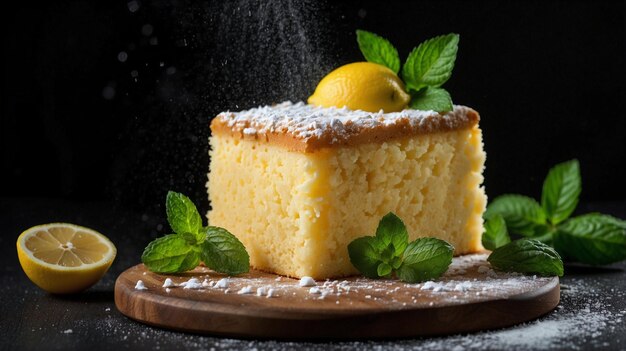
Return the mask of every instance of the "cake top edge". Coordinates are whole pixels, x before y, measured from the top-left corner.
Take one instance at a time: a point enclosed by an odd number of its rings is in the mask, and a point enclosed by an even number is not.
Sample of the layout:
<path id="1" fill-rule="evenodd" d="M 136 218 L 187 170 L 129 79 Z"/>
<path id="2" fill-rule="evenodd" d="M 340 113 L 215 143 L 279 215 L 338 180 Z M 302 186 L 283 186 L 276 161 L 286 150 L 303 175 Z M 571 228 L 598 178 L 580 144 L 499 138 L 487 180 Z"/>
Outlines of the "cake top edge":
<path id="1" fill-rule="evenodd" d="M 459 105 L 455 105 L 452 111 L 441 114 L 435 111 L 428 111 L 407 109 L 399 112 L 386 113 L 382 111 L 372 112 L 333 107 L 325 108 L 299 102 L 286 101 L 278 104 L 262 106 L 237 112 L 225 111 L 216 116 L 211 123 L 211 128 L 214 133 L 222 133 L 227 132 L 245 138 L 257 138 L 261 136 L 282 135 L 306 144 L 313 144 L 322 142 L 329 145 L 336 144 L 343 144 L 363 135 L 376 136 L 383 134 L 391 134 L 395 136 L 455 130 L 469 127 L 478 123 L 479 119 L 478 113 L 469 107 Z"/>
<path id="2" fill-rule="evenodd" d="M 277 104 L 261 106 L 241 111 L 226 111 L 218 114 L 218 118 L 227 119 L 235 121 L 240 120 L 245 120 L 261 122 L 269 122 L 278 123 L 285 119 L 296 121 L 304 120 L 308 122 L 327 122 L 333 119 L 337 119 L 343 122 L 351 121 L 355 123 L 361 122 L 366 123 L 372 120 L 383 120 L 389 123 L 401 118 L 417 119 L 421 119 L 432 116 L 444 116 L 455 114 L 460 110 L 470 108 L 460 105 L 454 105 L 454 110 L 443 114 L 430 110 L 424 110 L 406 109 L 402 111 L 385 113 L 382 109 L 377 112 L 371 112 L 360 110 L 352 110 L 346 107 L 341 108 L 333 107 L 321 107 L 305 103 L 301 101 L 294 103 L 290 101 L 286 101 Z"/>

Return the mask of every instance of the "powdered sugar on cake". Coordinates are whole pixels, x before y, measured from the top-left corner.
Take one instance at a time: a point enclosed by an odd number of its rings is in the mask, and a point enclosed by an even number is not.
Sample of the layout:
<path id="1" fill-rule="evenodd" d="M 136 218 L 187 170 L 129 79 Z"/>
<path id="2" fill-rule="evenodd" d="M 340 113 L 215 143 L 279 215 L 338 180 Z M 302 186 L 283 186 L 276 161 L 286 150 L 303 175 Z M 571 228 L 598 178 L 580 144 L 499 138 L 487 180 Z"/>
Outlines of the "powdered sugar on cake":
<path id="1" fill-rule="evenodd" d="M 454 110 L 444 114 L 440 114 L 434 111 L 426 111 L 406 109 L 400 112 L 385 113 L 381 110 L 375 113 L 359 110 L 351 110 L 347 108 L 325 108 L 306 104 L 302 102 L 294 103 L 288 101 L 272 106 L 263 106 L 239 112 L 223 112 L 216 117 L 217 121 L 232 131 L 246 136 L 276 134 L 287 134 L 297 139 L 306 141 L 311 140 L 327 139 L 329 143 L 343 143 L 352 136 L 370 131 L 387 129 L 400 131 L 406 134 L 418 132 L 431 132 L 443 130 L 453 130 L 466 127 L 477 122 L 479 116 L 472 109 L 464 106 L 455 105 Z"/>

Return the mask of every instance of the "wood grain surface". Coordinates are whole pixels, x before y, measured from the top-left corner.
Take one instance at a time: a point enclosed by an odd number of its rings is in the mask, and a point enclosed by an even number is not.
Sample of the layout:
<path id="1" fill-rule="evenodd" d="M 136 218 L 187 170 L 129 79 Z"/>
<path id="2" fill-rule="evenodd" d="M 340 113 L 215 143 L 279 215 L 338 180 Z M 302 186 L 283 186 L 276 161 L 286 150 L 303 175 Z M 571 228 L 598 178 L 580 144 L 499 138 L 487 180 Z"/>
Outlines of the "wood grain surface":
<path id="1" fill-rule="evenodd" d="M 434 283 L 408 284 L 393 279 L 375 280 L 358 277 L 317 282 L 318 293 L 309 287 L 300 287 L 297 280 L 257 271 L 230 278 L 228 290 L 211 287 L 188 289 L 178 286 L 167 290 L 161 286 L 167 277 L 178 285 L 193 277 L 212 284 L 224 277 L 203 267 L 178 275 L 161 275 L 150 272 L 142 264 L 129 268 L 118 277 L 115 287 L 115 303 L 120 312 L 132 319 L 155 326 L 176 330 L 235 337 L 289 339 L 322 339 L 393 338 L 451 334 L 506 327 L 536 318 L 550 311 L 558 305 L 560 295 L 558 277 L 543 278 L 499 273 L 483 268 L 485 255 L 475 255 L 460 261 L 457 257 L 446 275 Z M 259 287 L 274 288 L 275 296 L 256 295 Z M 138 280 L 142 280 L 148 290 L 136 290 L 135 286 Z M 250 286 L 252 293 L 243 294 L 239 291 Z"/>

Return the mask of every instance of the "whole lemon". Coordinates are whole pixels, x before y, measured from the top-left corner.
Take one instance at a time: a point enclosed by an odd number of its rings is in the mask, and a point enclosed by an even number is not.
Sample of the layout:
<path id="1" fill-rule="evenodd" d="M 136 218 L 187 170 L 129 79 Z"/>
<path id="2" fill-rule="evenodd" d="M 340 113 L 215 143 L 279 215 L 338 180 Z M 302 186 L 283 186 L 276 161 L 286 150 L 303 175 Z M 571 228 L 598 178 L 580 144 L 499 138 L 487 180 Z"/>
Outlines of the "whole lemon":
<path id="1" fill-rule="evenodd" d="M 397 112 L 406 108 L 411 98 L 401 80 L 393 71 L 386 67 L 375 63 L 367 62 L 357 62 L 344 65 L 332 71 L 322 79 L 308 100 L 309 104 L 325 107 L 346 107 L 353 110 L 361 110 L 378 113 L 381 109 L 385 112 Z"/>

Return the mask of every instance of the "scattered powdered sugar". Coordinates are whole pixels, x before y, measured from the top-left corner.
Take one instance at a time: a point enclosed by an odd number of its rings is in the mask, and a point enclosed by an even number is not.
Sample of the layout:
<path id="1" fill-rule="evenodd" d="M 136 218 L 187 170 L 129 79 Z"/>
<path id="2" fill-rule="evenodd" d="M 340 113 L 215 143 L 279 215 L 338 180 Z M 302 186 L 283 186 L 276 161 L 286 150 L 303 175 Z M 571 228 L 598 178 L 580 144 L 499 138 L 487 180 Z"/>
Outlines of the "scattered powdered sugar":
<path id="1" fill-rule="evenodd" d="M 278 280 L 271 274 L 251 275 L 243 275 L 231 278 L 221 278 L 216 282 L 207 278 L 211 271 L 203 267 L 196 268 L 192 274 L 198 274 L 185 281 L 175 281 L 180 278 L 166 278 L 162 285 L 167 289 L 178 286 L 197 291 L 201 294 L 217 293 L 218 288 L 227 294 L 233 291 L 239 294 L 258 297 L 269 296 L 277 297 L 276 291 L 283 292 L 277 306 L 288 306 L 307 300 L 320 300 L 320 308 L 337 308 L 332 306 L 342 303 L 354 309 L 370 309 L 373 303 L 365 303 L 362 298 L 373 301 L 378 306 L 392 309 L 413 308 L 423 306 L 431 306 L 434 299 L 439 306 L 483 301 L 496 298 L 502 298 L 531 291 L 552 282 L 552 278 L 541 278 L 513 273 L 497 272 L 490 268 L 486 254 L 473 254 L 454 258 L 447 272 L 439 279 L 418 284 L 405 283 L 396 279 L 387 279 L 373 280 L 362 277 L 353 277 L 341 280 L 337 279 L 329 279 L 317 282 L 311 277 L 306 276 L 297 280 L 285 277 Z M 182 291 L 174 295 L 180 298 Z M 273 288 L 274 294 L 268 293 Z"/>
<path id="2" fill-rule="evenodd" d="M 162 286 L 162 287 L 167 288 L 175 286 L 175 285 L 171 279 L 170 278 L 166 278 Z"/>
<path id="3" fill-rule="evenodd" d="M 198 289 L 202 288 L 202 283 L 196 278 L 190 278 L 189 280 L 180 284 L 184 289 Z"/>
<path id="4" fill-rule="evenodd" d="M 487 254 L 474 254 L 454 258 L 449 270 L 439 279 L 418 284 L 410 284 L 391 279 L 372 280 L 361 277 L 320 281 L 304 290 L 299 280 L 283 277 L 278 281 L 271 275 L 250 276 L 244 275 L 231 278 L 223 278 L 211 287 L 205 286 L 198 290 L 198 294 L 207 294 L 236 291 L 247 299 L 277 298 L 275 302 L 279 306 L 288 306 L 309 300 L 320 304 L 318 308 L 329 309 L 349 308 L 357 310 L 366 306 L 377 305 L 395 309 L 411 308 L 419 306 L 449 305 L 509 296 L 512 292 L 521 293 L 544 285 L 553 279 L 541 277 L 494 271 L 486 260 Z M 582 343 L 600 348 L 616 348 L 623 340 L 625 308 L 618 309 L 612 308 L 612 300 L 622 301 L 626 296 L 626 291 L 616 290 L 608 292 L 601 292 L 605 286 L 591 277 L 580 279 L 564 277 L 566 284 L 562 285 L 562 298 L 560 306 L 546 316 L 514 327 L 498 330 L 436 338 L 423 338 L 412 340 L 345 342 L 332 343 L 335 348 L 349 350 L 372 349 L 413 350 L 446 349 L 471 350 L 493 350 L 510 349 L 514 350 L 579 349 Z M 291 342 L 259 341 L 248 347 L 246 341 L 194 336 L 189 336 L 187 340 L 211 340 L 216 348 L 251 348 L 283 350 L 300 349 L 326 351 L 324 344 L 315 344 Z M 199 278 L 208 274 L 208 270 L 197 270 L 198 278 L 192 278 L 182 283 L 199 282 Z M 356 294 L 365 298 L 362 303 L 352 297 Z M 172 335 L 163 330 L 153 338 L 161 340 L 157 335 Z M 227 289 L 219 291 L 217 286 L 228 286 L 232 289 Z M 612 335 L 613 341 L 607 343 L 606 335 Z M 177 296 L 188 293 L 178 290 Z M 174 285 L 177 278 L 172 277 Z"/>
<path id="5" fill-rule="evenodd" d="M 317 285 L 314 279 L 308 276 L 305 276 L 301 278 L 299 282 L 299 286 L 304 287 L 308 287 Z"/>
<path id="6" fill-rule="evenodd" d="M 567 275 L 561 279 L 561 302 L 557 309 L 534 321 L 503 329 L 439 337 L 390 340 L 314 342 L 235 339 L 206 335 L 186 334 L 129 322 L 121 313 L 110 313 L 103 317 L 72 320 L 70 324 L 57 328 L 61 330 L 69 328 L 80 330 L 93 330 L 108 336 L 111 343 L 130 345 L 148 345 L 155 349 L 161 349 L 230 350 L 249 349 L 283 351 L 294 350 L 327 351 L 335 350 L 348 351 L 367 350 L 416 351 L 439 350 L 517 350 L 522 351 L 559 349 L 568 350 L 602 349 L 613 350 L 623 349 L 626 338 L 626 284 L 613 285 L 607 281 L 623 280 L 624 272 L 617 271 L 599 276 L 588 274 L 581 278 L 574 275 Z M 380 300 L 381 292 L 377 292 L 378 285 L 364 280 L 361 284 L 362 288 L 357 288 L 355 283 L 333 280 L 318 283 L 318 288 L 331 287 L 336 290 L 343 285 L 342 294 L 347 287 L 351 287 L 351 292 L 371 286 L 369 303 L 375 298 Z M 290 297 L 292 292 L 301 292 L 312 299 L 320 295 L 310 296 L 307 289 L 299 288 L 297 280 L 284 277 L 277 283 L 273 277 L 265 280 L 264 287 L 269 284 L 284 287 L 285 282 L 290 282 L 291 290 L 282 291 L 276 301 Z M 235 277 L 232 285 L 239 287 L 239 278 L 246 285 L 255 286 L 252 279 Z M 75 332 L 71 338 L 88 342 L 87 335 Z M 479 285 L 472 280 L 472 291 L 494 287 Z M 329 299 L 330 304 L 339 308 L 348 302 L 343 300 L 337 306 L 334 299 Z M 489 265 L 485 262 L 477 261 L 477 267 Z M 391 294 L 402 294 L 406 290 L 402 288 Z M 527 282 L 533 281 L 533 276 L 525 276 Z M 268 290 L 267 297 L 273 297 L 273 292 Z M 260 297 L 243 295 L 250 299 L 256 299 Z M 461 292 L 441 292 L 438 294 L 448 294 Z M 460 279 L 448 274 L 446 278 Z M 411 284 L 413 291 L 420 291 Z M 455 258 L 454 265 L 461 258 Z"/>
<path id="7" fill-rule="evenodd" d="M 227 289 L 229 285 L 229 279 L 227 278 L 221 278 L 215 285 L 215 287 L 221 289 Z"/>
<path id="8" fill-rule="evenodd" d="M 71 329 L 65 329 L 67 330 L 63 330 L 62 333 L 65 334 L 69 334 L 73 333 L 73 330 Z"/>
<path id="9" fill-rule="evenodd" d="M 325 134 L 330 134 L 333 141 L 339 142 L 347 140 L 351 134 L 358 133 L 365 130 L 391 126 L 398 124 L 406 124 L 414 129 L 434 130 L 440 128 L 455 128 L 466 125 L 469 120 L 466 113 L 471 109 L 463 106 L 454 106 L 454 110 L 442 115 L 434 111 L 426 111 L 406 109 L 400 112 L 385 113 L 381 110 L 375 113 L 359 110 L 351 110 L 345 107 L 341 108 L 331 107 L 327 108 L 310 105 L 302 102 L 294 103 L 287 101 L 272 106 L 268 105 L 238 112 L 224 112 L 215 117 L 234 131 L 239 131 L 246 135 L 250 135 L 274 133 L 287 133 L 301 139 L 320 138 Z"/>
<path id="10" fill-rule="evenodd" d="M 255 128 L 244 128 L 243 130 L 243 134 L 246 135 L 256 135 L 257 132 Z"/>
<path id="11" fill-rule="evenodd" d="M 248 285 L 240 289 L 237 293 L 240 294 L 251 294 L 253 290 L 251 286 Z"/>
<path id="12" fill-rule="evenodd" d="M 138 280 L 136 283 L 135 288 L 137 290 L 147 290 L 147 288 L 142 280 Z"/>

